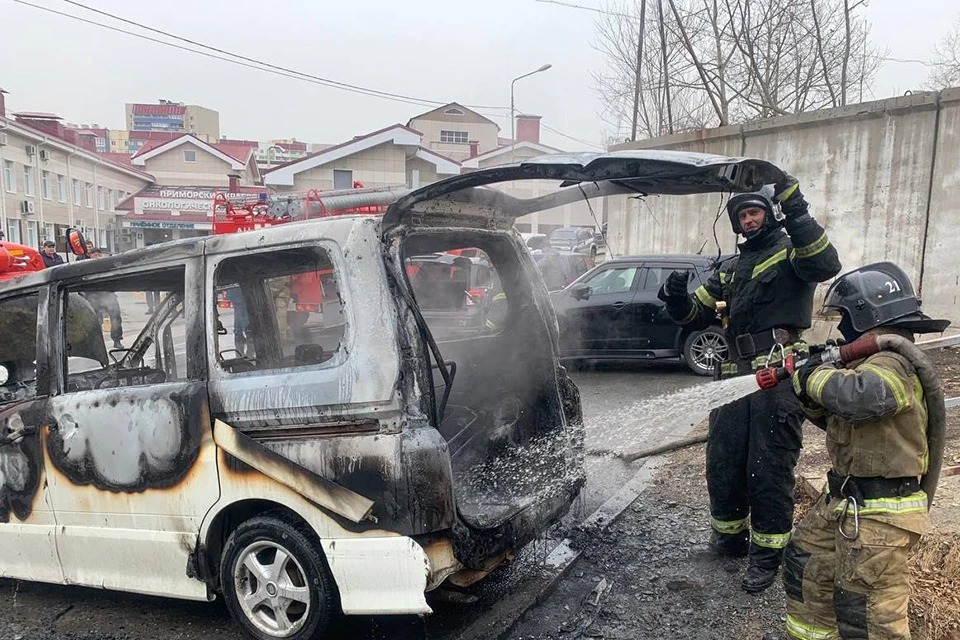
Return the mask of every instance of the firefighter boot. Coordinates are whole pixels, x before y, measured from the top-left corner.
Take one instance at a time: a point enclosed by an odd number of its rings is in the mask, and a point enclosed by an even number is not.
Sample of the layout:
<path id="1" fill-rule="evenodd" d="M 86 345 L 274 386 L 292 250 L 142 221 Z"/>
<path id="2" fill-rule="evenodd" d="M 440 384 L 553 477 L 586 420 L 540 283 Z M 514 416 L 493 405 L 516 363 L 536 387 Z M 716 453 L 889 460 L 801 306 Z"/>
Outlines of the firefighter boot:
<path id="1" fill-rule="evenodd" d="M 758 593 L 763 591 L 773 583 L 778 573 L 783 554 L 783 549 L 762 547 L 754 544 L 750 548 L 748 565 L 741 584 L 742 588 L 749 593 Z"/>
<path id="2" fill-rule="evenodd" d="M 689 555 L 708 557 L 722 557 L 739 558 L 747 555 L 749 548 L 749 532 L 745 531 L 737 534 L 722 534 L 712 530 L 709 543 L 693 545 L 689 550 Z"/>

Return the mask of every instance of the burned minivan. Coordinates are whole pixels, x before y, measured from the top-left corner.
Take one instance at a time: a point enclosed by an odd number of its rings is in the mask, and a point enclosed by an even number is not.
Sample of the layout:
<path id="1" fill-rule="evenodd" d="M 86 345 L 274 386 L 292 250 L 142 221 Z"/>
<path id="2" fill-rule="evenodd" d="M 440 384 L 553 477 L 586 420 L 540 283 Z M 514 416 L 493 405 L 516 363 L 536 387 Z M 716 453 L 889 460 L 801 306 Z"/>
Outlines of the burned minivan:
<path id="1" fill-rule="evenodd" d="M 198 600 L 223 597 L 232 615 L 253 638 L 320 637 L 333 614 L 429 614 L 426 594 L 446 582 L 461 587 L 477 582 L 564 516 L 585 482 L 579 393 L 557 360 L 557 323 L 537 267 L 512 224 L 517 216 L 589 197 L 623 193 L 684 193 L 750 189 L 776 170 L 764 162 L 688 154 L 636 153 L 591 156 L 558 156 L 457 176 L 404 195 L 381 215 L 339 215 L 227 235 L 177 241 L 110 257 L 81 261 L 12 279 L 0 285 L 0 577 L 89 586 Z M 435 330 L 432 320 L 448 322 L 451 316 L 424 311 L 420 301 L 462 295 L 480 306 L 483 319 L 455 332 Z M 413 266 L 468 264 L 442 257 L 468 251 L 468 263 L 483 266 L 482 286 L 454 272 L 412 284 Z M 556 180 L 557 193 L 523 201 L 490 186 L 519 179 Z"/>

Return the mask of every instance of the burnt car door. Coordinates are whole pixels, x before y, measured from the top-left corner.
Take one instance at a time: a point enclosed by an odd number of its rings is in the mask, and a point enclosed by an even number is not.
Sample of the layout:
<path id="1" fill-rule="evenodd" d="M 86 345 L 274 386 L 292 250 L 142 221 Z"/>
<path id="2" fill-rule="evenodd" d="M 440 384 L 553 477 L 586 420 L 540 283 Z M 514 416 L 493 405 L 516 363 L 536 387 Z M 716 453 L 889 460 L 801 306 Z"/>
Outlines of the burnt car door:
<path id="1" fill-rule="evenodd" d="M 644 265 L 643 278 L 639 286 L 634 308 L 635 332 L 642 337 L 642 348 L 660 351 L 678 349 L 677 340 L 680 329 L 668 314 L 664 303 L 658 297 L 659 289 L 672 271 L 679 271 L 688 275 L 688 291 L 692 292 L 702 284 L 697 271 L 692 263 L 649 262 Z"/>
<path id="2" fill-rule="evenodd" d="M 199 244 L 192 255 L 178 255 L 171 262 L 110 271 L 62 283 L 56 313 L 59 322 L 53 366 L 56 390 L 49 401 L 50 424 L 46 450 L 53 467 L 47 473 L 57 524 L 57 546 L 66 580 L 70 583 L 197 599 L 207 599 L 207 584 L 188 576 L 203 516 L 217 500 L 219 492 L 203 362 L 203 305 L 200 297 L 202 272 Z M 157 294 L 156 309 L 148 312 L 147 294 Z"/>
<path id="3" fill-rule="evenodd" d="M 38 318 L 47 316 L 37 311 L 46 306 L 48 289 L 20 291 L 0 297 L 0 390 L 0 576 L 52 582 L 63 582 L 63 576 L 56 548 L 56 520 L 51 504 L 43 452 L 43 429 L 47 421 L 45 396 L 49 382 L 48 369 L 36 365 L 46 361 L 47 344 L 43 338 L 52 333 L 45 322 L 38 322 Z"/>

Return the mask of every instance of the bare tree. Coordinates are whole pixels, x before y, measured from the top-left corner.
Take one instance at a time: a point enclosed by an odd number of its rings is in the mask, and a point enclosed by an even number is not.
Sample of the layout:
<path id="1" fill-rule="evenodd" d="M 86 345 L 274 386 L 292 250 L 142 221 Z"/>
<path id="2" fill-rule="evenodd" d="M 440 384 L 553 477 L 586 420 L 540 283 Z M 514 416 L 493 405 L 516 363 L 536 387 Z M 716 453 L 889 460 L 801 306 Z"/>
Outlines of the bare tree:
<path id="1" fill-rule="evenodd" d="M 875 75 L 881 59 L 869 41 L 869 26 L 856 12 L 863 0 L 658 0 L 657 11 L 648 11 L 641 22 L 634 2 L 620 0 L 620 4 L 609 5 L 596 24 L 596 46 L 608 58 L 605 70 L 594 75 L 608 114 L 619 123 L 637 121 L 638 135 L 656 136 L 668 132 L 707 126 L 715 126 L 845 104 L 853 86 L 862 85 Z M 645 43 L 638 59 L 640 33 Z"/>
<path id="2" fill-rule="evenodd" d="M 940 89 L 960 85 L 960 17 L 959 15 L 951 30 L 935 47 L 934 54 L 931 61 L 931 68 L 927 79 L 924 84 L 929 89 Z"/>

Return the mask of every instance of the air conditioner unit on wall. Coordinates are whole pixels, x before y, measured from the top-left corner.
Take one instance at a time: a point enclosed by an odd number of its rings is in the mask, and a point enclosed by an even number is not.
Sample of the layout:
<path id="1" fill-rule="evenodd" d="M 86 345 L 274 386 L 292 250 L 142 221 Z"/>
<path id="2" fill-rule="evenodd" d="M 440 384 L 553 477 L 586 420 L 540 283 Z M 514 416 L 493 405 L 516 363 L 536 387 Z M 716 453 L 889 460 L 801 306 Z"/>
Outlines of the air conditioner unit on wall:
<path id="1" fill-rule="evenodd" d="M 50 160 L 50 155 L 49 151 L 45 149 L 42 149 L 39 151 L 40 159 L 45 162 Z"/>
<path id="2" fill-rule="evenodd" d="M 21 213 L 28 214 L 35 214 L 35 205 L 34 201 L 30 200 L 25 200 L 21 202 Z"/>
<path id="3" fill-rule="evenodd" d="M 8 134 L 4 133 L 0 133 L 0 146 L 6 146 L 8 143 Z"/>
<path id="4" fill-rule="evenodd" d="M 37 148 L 35 145 L 29 144 L 28 144 L 25 148 L 26 153 L 30 156 L 34 156 L 37 152 Z"/>
<path id="5" fill-rule="evenodd" d="M 81 228 L 85 227 L 85 221 L 82 219 L 75 219 L 74 223 L 74 227 Z"/>

